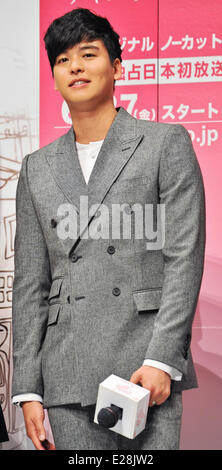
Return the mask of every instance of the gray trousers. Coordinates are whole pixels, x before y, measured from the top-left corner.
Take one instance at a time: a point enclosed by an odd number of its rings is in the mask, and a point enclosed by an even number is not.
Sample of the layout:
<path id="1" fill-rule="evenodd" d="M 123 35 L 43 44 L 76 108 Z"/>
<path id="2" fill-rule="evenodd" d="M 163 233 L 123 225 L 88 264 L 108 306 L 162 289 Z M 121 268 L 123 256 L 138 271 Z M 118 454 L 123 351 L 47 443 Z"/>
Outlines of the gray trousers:
<path id="1" fill-rule="evenodd" d="M 178 450 L 180 441 L 181 420 L 182 414 L 182 392 L 172 392 L 169 398 L 161 405 L 156 405 L 148 409 L 147 421 L 145 429 L 134 439 L 129 439 L 109 429 L 106 429 L 93 422 L 96 404 L 83 407 L 79 404 L 73 404 L 51 407 L 47 409 L 49 419 L 55 443 L 56 450 Z"/>

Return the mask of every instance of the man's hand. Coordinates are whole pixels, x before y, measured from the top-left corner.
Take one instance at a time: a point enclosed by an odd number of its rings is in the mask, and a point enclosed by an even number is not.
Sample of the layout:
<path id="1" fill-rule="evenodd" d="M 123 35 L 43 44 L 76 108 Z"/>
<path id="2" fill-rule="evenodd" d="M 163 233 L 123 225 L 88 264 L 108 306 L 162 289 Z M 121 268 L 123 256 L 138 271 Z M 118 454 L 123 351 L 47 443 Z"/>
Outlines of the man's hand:
<path id="1" fill-rule="evenodd" d="M 148 365 L 144 365 L 137 370 L 131 375 L 130 382 L 137 384 L 138 382 L 145 388 L 151 391 L 149 405 L 151 407 L 154 400 L 158 406 L 166 401 L 170 394 L 171 378 L 169 374 L 162 370 Z"/>
<path id="2" fill-rule="evenodd" d="M 22 408 L 26 427 L 26 431 L 28 436 L 32 441 L 37 450 L 46 450 L 41 443 L 42 440 L 43 442 L 46 438 L 46 434 L 44 426 L 44 411 L 43 406 L 40 402 L 36 401 L 28 401 L 23 403 Z M 51 442 L 48 450 L 55 450 L 55 447 Z"/>

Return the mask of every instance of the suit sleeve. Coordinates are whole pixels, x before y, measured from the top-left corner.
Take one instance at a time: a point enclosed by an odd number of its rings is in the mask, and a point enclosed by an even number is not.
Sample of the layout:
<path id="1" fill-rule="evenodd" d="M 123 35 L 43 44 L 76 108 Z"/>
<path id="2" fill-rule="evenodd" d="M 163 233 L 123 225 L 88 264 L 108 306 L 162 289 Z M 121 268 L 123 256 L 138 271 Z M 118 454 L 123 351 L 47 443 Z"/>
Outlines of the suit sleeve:
<path id="1" fill-rule="evenodd" d="M 145 355 L 145 359 L 153 359 L 167 364 L 186 374 L 187 370 L 192 325 L 199 294 L 203 272 L 205 244 L 205 197 L 203 181 L 201 171 L 194 151 L 189 133 L 182 125 L 172 125 L 165 138 L 159 169 L 159 191 L 160 203 L 165 205 L 165 240 L 162 250 L 164 262 L 164 276 L 161 301 L 154 325 L 152 337 Z"/>
<path id="2" fill-rule="evenodd" d="M 41 370 L 41 348 L 45 334 L 48 314 L 48 298 L 51 282 L 49 258 L 47 248 L 42 230 L 32 200 L 28 180 L 28 175 L 27 170 L 29 155 L 26 155 L 23 160 L 16 191 L 16 228 L 14 248 L 15 252 L 14 279 L 13 288 L 12 311 L 13 347 L 13 366 L 12 389 L 12 396 L 28 392 L 38 394 L 43 396 L 43 384 Z"/>

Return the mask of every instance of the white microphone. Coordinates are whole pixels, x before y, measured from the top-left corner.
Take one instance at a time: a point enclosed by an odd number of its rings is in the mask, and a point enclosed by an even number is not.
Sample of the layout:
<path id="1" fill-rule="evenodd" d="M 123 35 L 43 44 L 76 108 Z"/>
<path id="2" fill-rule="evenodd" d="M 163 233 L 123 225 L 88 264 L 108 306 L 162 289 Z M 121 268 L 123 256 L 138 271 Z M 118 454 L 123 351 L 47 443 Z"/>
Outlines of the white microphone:
<path id="1" fill-rule="evenodd" d="M 128 438 L 133 439 L 145 429 L 150 396 L 150 391 L 141 386 L 138 385 L 112 374 L 102 382 L 99 385 L 97 400 L 94 418 L 94 422 Z"/>

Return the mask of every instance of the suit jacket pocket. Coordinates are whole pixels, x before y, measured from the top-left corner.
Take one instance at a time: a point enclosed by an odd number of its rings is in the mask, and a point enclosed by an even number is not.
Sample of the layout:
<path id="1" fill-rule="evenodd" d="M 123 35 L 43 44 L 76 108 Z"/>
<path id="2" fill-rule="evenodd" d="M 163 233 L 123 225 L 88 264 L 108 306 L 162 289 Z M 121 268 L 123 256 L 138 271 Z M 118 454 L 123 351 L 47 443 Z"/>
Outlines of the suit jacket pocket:
<path id="1" fill-rule="evenodd" d="M 47 327 L 50 325 L 56 324 L 58 321 L 59 313 L 61 306 L 59 303 L 56 303 L 49 306 L 49 313 L 48 318 Z"/>
<path id="2" fill-rule="evenodd" d="M 52 283 L 48 299 L 48 301 L 55 300 L 60 297 L 61 288 L 63 280 L 63 277 L 59 277 L 61 278 L 55 278 L 52 282 Z"/>
<path id="3" fill-rule="evenodd" d="M 134 301 L 135 301 L 136 307 L 138 312 L 143 311 L 149 311 L 158 310 L 160 306 L 161 299 L 162 293 L 162 289 L 160 286 L 159 288 L 155 288 L 136 290 L 132 292 Z"/>
<path id="4" fill-rule="evenodd" d="M 141 186 L 145 185 L 146 186 L 150 183 L 151 177 L 148 175 L 138 175 L 140 176 L 124 179 L 119 179 L 115 182 L 114 183 L 111 189 L 112 194 L 114 194 L 123 193 L 128 191 L 132 194 L 137 190 L 141 190 Z"/>

